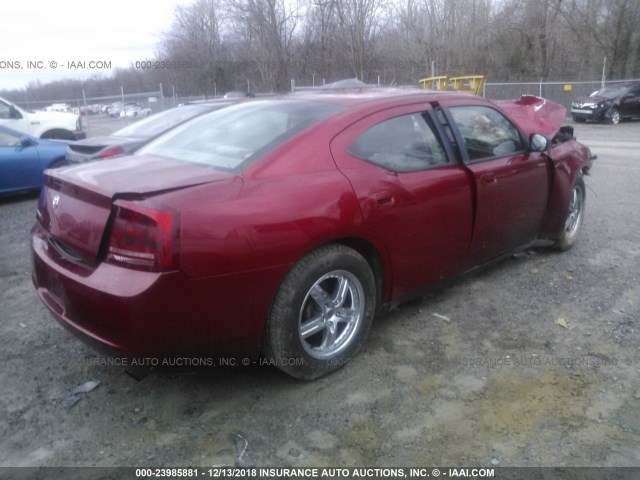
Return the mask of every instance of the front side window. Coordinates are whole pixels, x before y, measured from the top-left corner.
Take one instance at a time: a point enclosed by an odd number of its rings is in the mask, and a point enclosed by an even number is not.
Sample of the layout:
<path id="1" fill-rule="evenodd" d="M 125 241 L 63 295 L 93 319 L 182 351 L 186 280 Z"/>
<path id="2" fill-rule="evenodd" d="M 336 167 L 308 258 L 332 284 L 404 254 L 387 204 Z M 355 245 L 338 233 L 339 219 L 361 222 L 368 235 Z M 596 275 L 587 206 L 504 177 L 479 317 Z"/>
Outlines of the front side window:
<path id="1" fill-rule="evenodd" d="M 398 116 L 375 125 L 360 135 L 349 147 L 349 153 L 361 159 L 395 172 L 412 172 L 445 165 L 449 162 L 444 150 L 426 116 L 420 113 L 416 113 L 408 115 Z"/>
<path id="2" fill-rule="evenodd" d="M 450 112 L 463 139 L 470 161 L 475 161 L 484 159 L 509 155 L 524 150 L 524 144 L 518 130 L 503 114 L 491 108 L 482 106 L 464 106 L 460 107 L 451 107 Z"/>

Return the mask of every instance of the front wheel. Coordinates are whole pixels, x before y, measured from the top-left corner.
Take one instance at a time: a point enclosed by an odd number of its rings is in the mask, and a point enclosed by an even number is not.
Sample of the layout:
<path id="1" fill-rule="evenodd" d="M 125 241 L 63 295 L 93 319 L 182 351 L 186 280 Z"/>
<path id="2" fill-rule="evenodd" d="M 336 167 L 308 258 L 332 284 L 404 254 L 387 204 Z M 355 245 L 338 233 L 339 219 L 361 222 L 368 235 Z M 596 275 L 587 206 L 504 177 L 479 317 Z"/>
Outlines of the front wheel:
<path id="1" fill-rule="evenodd" d="M 341 245 L 328 245 L 310 253 L 299 261 L 286 276 L 276 295 L 265 331 L 264 350 L 271 363 L 295 378 L 309 380 L 320 377 L 336 370 L 350 361 L 359 349 L 367 334 L 375 313 L 376 293 L 375 279 L 368 263 L 357 251 Z"/>
<path id="2" fill-rule="evenodd" d="M 608 123 L 615 125 L 619 124 L 621 119 L 619 110 L 617 108 L 613 107 L 608 110 L 606 114 L 606 118 L 608 119 Z"/>
<path id="3" fill-rule="evenodd" d="M 584 216 L 585 202 L 585 185 L 582 176 L 579 176 L 574 185 L 571 192 L 568 212 L 563 233 L 561 237 L 557 241 L 555 245 L 557 249 L 564 251 L 568 250 L 577 242 L 582 226 Z"/>

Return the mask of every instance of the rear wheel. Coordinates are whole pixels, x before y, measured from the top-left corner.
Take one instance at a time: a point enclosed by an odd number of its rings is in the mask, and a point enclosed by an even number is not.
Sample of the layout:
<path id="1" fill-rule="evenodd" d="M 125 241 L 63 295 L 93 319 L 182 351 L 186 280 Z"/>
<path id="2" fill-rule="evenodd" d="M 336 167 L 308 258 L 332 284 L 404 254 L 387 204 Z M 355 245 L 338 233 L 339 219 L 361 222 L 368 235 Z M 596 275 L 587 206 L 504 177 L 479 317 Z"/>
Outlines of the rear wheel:
<path id="1" fill-rule="evenodd" d="M 341 245 L 328 245 L 310 253 L 299 261 L 286 276 L 275 298 L 265 332 L 264 349 L 271 362 L 283 371 L 296 378 L 308 380 L 320 377 L 336 370 L 350 361 L 360 347 L 367 334 L 375 313 L 376 291 L 374 277 L 368 263 L 358 252 Z"/>
<path id="2" fill-rule="evenodd" d="M 572 247 L 577 242 L 582 226 L 584 214 L 585 202 L 585 185 L 582 176 L 579 176 L 576 181 L 572 189 L 567 217 L 565 223 L 565 227 L 561 238 L 557 240 L 555 245 L 558 250 L 565 251 Z"/>
<path id="3" fill-rule="evenodd" d="M 44 132 L 41 136 L 42 139 L 54 139 L 71 140 L 75 140 L 73 133 L 69 131 L 62 129 L 54 129 Z"/>

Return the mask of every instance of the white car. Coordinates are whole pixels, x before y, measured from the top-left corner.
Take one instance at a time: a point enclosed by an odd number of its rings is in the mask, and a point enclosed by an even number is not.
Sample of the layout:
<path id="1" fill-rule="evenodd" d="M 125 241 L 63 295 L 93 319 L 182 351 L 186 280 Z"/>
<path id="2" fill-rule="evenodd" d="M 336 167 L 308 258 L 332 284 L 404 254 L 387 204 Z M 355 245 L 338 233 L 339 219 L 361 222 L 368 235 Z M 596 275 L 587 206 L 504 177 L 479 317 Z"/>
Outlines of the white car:
<path id="1" fill-rule="evenodd" d="M 42 138 L 72 140 L 80 140 L 86 138 L 86 133 L 81 130 L 81 124 L 79 115 L 67 112 L 49 111 L 43 111 L 33 112 L 24 110 L 6 99 L 0 98 L 0 125 L 36 137 Z"/>
<path id="2" fill-rule="evenodd" d="M 153 111 L 149 108 L 146 108 L 136 104 L 134 105 L 125 105 L 124 109 L 120 113 L 120 117 L 130 117 L 134 118 L 139 117 L 146 117 L 151 115 Z"/>
<path id="3" fill-rule="evenodd" d="M 52 112 L 71 112 L 71 108 L 66 104 L 58 103 L 50 105 L 44 108 L 43 111 Z"/>

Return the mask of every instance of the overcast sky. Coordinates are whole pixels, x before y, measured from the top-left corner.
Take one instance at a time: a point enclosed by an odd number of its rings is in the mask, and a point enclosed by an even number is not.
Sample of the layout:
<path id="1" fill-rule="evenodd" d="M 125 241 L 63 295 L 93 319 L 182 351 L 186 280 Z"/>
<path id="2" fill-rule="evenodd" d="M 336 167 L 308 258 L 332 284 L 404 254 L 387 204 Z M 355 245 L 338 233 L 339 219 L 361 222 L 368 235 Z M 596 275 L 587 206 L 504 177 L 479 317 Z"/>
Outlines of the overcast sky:
<path id="1" fill-rule="evenodd" d="M 111 62 L 111 67 L 127 67 L 133 62 L 154 56 L 163 33 L 171 27 L 175 5 L 188 5 L 194 0 L 39 0 L 0 0 L 2 4 L 0 19 L 0 89 L 25 87 L 29 82 L 37 80 L 44 82 L 68 77 L 76 78 L 97 73 L 109 74 L 111 70 L 97 69 L 92 71 L 67 69 L 67 62 L 90 61 Z M 41 62 L 44 68 L 27 69 L 27 61 Z M 57 63 L 56 67 L 52 69 L 52 62 Z M 15 68 L 17 61 L 21 67 Z"/>

